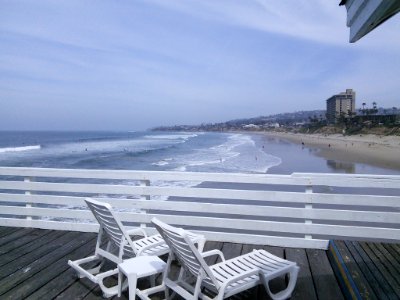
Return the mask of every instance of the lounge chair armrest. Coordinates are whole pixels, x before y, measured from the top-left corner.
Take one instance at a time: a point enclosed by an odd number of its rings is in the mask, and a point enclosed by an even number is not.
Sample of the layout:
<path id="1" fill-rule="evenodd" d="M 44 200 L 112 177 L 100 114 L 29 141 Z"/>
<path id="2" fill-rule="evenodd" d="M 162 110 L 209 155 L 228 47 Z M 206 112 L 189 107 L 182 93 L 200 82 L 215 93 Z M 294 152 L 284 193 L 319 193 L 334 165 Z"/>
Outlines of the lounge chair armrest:
<path id="1" fill-rule="evenodd" d="M 165 245 L 165 241 L 163 240 L 160 241 L 156 243 L 153 243 L 147 246 L 143 247 L 138 251 L 137 256 L 143 255 L 142 254 L 143 252 L 149 249 L 156 248 L 154 247 Z"/>
<path id="2" fill-rule="evenodd" d="M 214 255 L 218 255 L 221 259 L 222 261 L 226 261 L 225 260 L 223 253 L 219 250 L 215 249 L 212 250 L 200 253 L 203 258 L 208 257 Z"/>
<path id="3" fill-rule="evenodd" d="M 199 252 L 202 252 L 206 241 L 206 237 L 205 239 L 204 235 L 198 234 L 193 233 L 189 231 L 187 231 L 187 235 L 194 244 L 198 244 L 198 248 Z"/>
<path id="4" fill-rule="evenodd" d="M 134 229 L 130 229 L 125 232 L 127 232 L 129 236 L 136 235 L 140 235 L 146 237 L 147 237 L 147 234 L 143 228 L 132 228 Z"/>

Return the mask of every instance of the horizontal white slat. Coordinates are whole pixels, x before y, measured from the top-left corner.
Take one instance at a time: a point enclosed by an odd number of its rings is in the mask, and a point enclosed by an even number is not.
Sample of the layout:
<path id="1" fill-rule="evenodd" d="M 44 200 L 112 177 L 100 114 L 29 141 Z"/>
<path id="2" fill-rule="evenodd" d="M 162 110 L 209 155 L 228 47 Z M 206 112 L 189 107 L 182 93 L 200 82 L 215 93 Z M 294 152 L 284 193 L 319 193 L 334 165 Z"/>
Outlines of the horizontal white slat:
<path id="1" fill-rule="evenodd" d="M 245 183 L 270 184 L 282 184 L 303 185 L 308 182 L 297 179 L 293 180 L 289 175 L 255 174 L 221 173 L 188 172 L 142 171 L 120 170 L 99 170 L 77 169 L 63 169 L 41 168 L 2 167 L 0 167 L 0 175 L 31 177 L 78 178 L 109 179 L 144 180 L 187 181 L 209 181 L 222 182 Z"/>
<path id="2" fill-rule="evenodd" d="M 140 187 L 121 185 L 90 184 L 83 184 L 59 183 L 37 182 L 29 182 L 7 181 L 0 181 L 0 189 L 17 190 L 35 191 L 58 192 L 77 193 L 100 194 L 133 194 L 135 190 Z"/>
<path id="3" fill-rule="evenodd" d="M 303 248 L 307 248 L 320 249 L 326 250 L 328 247 L 329 240 L 313 239 L 298 238 L 286 237 L 273 236 L 259 235 L 254 235 L 234 233 L 208 232 L 203 232 L 207 240 L 237 243 L 246 244 L 261 245 L 265 245 L 281 247 Z"/>
<path id="4" fill-rule="evenodd" d="M 239 205 L 234 203 L 226 204 L 201 203 L 197 202 L 184 202 L 166 201 L 138 200 L 127 200 L 133 203 L 132 208 L 141 209 L 150 209 L 189 212 L 208 213 L 225 214 L 240 215 L 251 219 L 252 216 L 277 217 L 305 219 L 328 220 L 342 221 L 365 222 L 395 223 L 400 224 L 400 212 L 383 212 L 361 211 L 348 210 L 328 209 L 315 209 L 282 207 L 251 205 Z M 111 198 L 109 203 L 113 204 Z"/>
<path id="5" fill-rule="evenodd" d="M 119 212 L 118 214 L 122 221 L 144 223 L 150 223 L 152 217 L 158 217 L 168 223 L 183 226 L 187 226 L 204 227 L 216 229 L 244 230 L 264 232 L 268 232 L 300 234 L 311 234 L 335 236 L 369 238 L 378 238 L 394 240 L 400 240 L 400 229 L 384 228 L 357 226 L 349 226 L 337 225 L 294 223 L 285 222 L 267 221 L 243 220 L 223 218 L 218 218 L 191 216 L 166 215 L 148 214 Z"/>
<path id="6" fill-rule="evenodd" d="M 66 218 L 77 219 L 92 220 L 96 220 L 90 210 L 79 210 L 55 208 L 49 208 L 27 207 L 5 206 L 1 206 L 1 214 L 3 215 L 34 216 L 45 217 Z"/>
<path id="7" fill-rule="evenodd" d="M 240 215 L 244 219 L 248 219 L 252 220 L 254 216 L 291 218 L 302 219 L 346 221 L 361 222 L 372 222 L 400 224 L 400 213 L 384 212 L 356 211 L 321 209 L 291 208 L 283 207 L 254 206 L 246 205 L 221 204 L 199 203 L 193 202 L 182 204 L 182 202 L 164 201 L 125 200 L 125 202 L 132 202 L 132 205 L 123 207 L 124 210 L 141 210 L 146 209 L 176 211 L 196 213 L 221 214 Z M 55 217 L 92 219 L 92 214 L 88 211 L 84 211 L 75 209 L 55 208 L 21 207 L 23 206 L 1 206 L 1 214 L 51 217 Z M 107 202 L 113 204 L 112 200 Z M 87 206 L 81 202 L 82 206 Z"/>
<path id="8" fill-rule="evenodd" d="M 331 173 L 333 174 L 325 173 L 293 173 L 292 176 L 294 178 L 309 179 L 309 185 L 324 185 L 331 186 L 346 187 L 387 188 L 391 188 L 400 189 L 400 175 L 382 175 L 360 174 L 343 174 Z"/>
<path id="9" fill-rule="evenodd" d="M 310 173 L 294 173 L 290 175 L 260 174 L 217 173 L 191 172 L 140 171 L 122 170 L 101 170 L 67 169 L 35 168 L 8 167 L 0 167 L 0 175 L 31 177 L 78 178 L 109 179 L 144 180 L 151 180 L 182 181 L 188 180 L 193 181 L 209 181 L 222 182 L 245 183 L 271 184 L 284 185 L 322 185 L 348 187 L 364 187 L 387 188 L 400 188 L 400 176 L 396 175 L 340 174 Z M 370 184 L 374 181 L 374 185 Z"/>
<path id="10" fill-rule="evenodd" d="M 33 182 L 5 181 L 0 181 L 0 189 L 31 191 L 81 193 L 93 194 L 93 198 L 99 194 L 132 195 L 145 195 L 168 196 L 185 197 L 206 198 L 221 199 L 244 200 L 260 201 L 281 202 L 321 204 L 346 205 L 378 206 L 383 206 L 400 207 L 400 196 L 361 195 L 337 194 L 307 193 L 272 191 L 238 190 L 199 188 L 189 188 L 155 187 L 140 186 L 118 185 L 92 184 Z"/>
<path id="11" fill-rule="evenodd" d="M 14 219 L 10 218 L 0 218 L 0 226 L 17 227 L 38 228 L 42 229 L 59 230 L 71 231 L 92 232 L 98 232 L 99 228 L 98 224 L 66 222 L 57 221 L 39 220 Z"/>
<path id="12" fill-rule="evenodd" d="M 305 203 L 314 204 L 337 205 L 342 206 L 351 205 L 356 206 L 387 207 L 400 208 L 400 196 L 391 196 L 369 195 L 336 194 L 309 193 L 308 194 L 304 193 L 302 197 L 301 194 L 298 194 L 301 200 L 298 202 Z"/>
<path id="13" fill-rule="evenodd" d="M 377 238 L 390 239 L 400 239 L 400 229 L 349 226 L 318 224 L 311 224 L 267 221 L 241 220 L 236 219 L 207 217 L 167 215 L 162 215 L 163 220 L 171 224 L 221 229 L 225 229 L 274 232 L 283 233 L 311 234 L 353 237 Z M 7 214 L 57 217 L 66 218 L 71 218 L 94 219 L 89 211 L 61 209 L 15 207 L 14 207 L 2 207 L 2 213 Z M 118 212 L 117 215 L 119 215 L 122 221 L 142 223 L 150 223 L 152 216 L 160 217 L 160 215 L 144 214 L 140 213 Z"/>
<path id="14" fill-rule="evenodd" d="M 192 232 L 203 234 L 208 241 L 217 241 L 238 243 L 260 245 L 267 245 L 284 247 L 309 248 L 322 249 L 326 250 L 328 245 L 328 240 L 313 239 L 313 240 L 298 238 L 254 235 L 231 233 L 227 233 L 204 231 L 194 231 Z M 44 220 L 36 220 L 12 219 L 0 218 L 0 226 L 37 228 L 44 229 L 88 232 L 98 232 L 99 226 L 96 224 L 48 221 Z M 146 228 L 146 231 L 150 234 L 154 234 L 158 232 L 153 228 Z"/>
<path id="15" fill-rule="evenodd" d="M 4 193 L 0 193 L 0 202 L 30 203 L 56 205 L 81 206 L 86 206 L 85 200 L 84 202 L 85 197 L 71 196 L 46 195 L 30 194 L 18 194 Z M 134 202 L 131 201 L 131 199 L 107 198 L 96 198 L 99 200 L 105 202 L 111 203 L 115 207 L 128 208 L 134 205 Z"/>
<path id="16" fill-rule="evenodd" d="M 310 239 L 290 237 L 285 237 L 275 236 L 248 234 L 235 233 L 215 232 L 211 231 L 191 230 L 191 232 L 204 235 L 207 241 L 215 241 L 237 243 L 244 244 L 261 245 L 265 245 L 281 247 L 304 248 L 320 249 L 325 250 L 328 248 L 329 240 L 319 239 Z M 158 232 L 153 228 L 147 227 L 145 231 L 149 234 L 155 234 Z"/>

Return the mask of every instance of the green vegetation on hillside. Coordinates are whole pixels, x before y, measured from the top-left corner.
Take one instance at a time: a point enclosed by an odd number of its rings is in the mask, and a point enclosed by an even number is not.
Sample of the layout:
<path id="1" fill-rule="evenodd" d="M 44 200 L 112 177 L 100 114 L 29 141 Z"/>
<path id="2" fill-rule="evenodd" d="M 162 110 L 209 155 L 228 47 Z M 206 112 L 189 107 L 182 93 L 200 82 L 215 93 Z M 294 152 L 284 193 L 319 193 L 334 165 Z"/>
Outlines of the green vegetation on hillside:
<path id="1" fill-rule="evenodd" d="M 373 109 L 366 109 L 363 105 L 363 109 L 360 109 L 359 114 L 351 113 L 347 115 L 342 115 L 338 117 L 335 124 L 328 124 L 326 118 L 326 111 L 322 110 L 304 111 L 251 118 L 231 120 L 226 122 L 216 123 L 210 123 L 198 125 L 178 125 L 157 127 L 152 129 L 154 131 L 216 131 L 220 132 L 229 131 L 278 131 L 308 133 L 316 133 L 333 134 L 337 133 L 349 135 L 354 134 L 400 135 L 400 113 L 396 108 L 389 109 L 379 109 L 374 106 Z"/>

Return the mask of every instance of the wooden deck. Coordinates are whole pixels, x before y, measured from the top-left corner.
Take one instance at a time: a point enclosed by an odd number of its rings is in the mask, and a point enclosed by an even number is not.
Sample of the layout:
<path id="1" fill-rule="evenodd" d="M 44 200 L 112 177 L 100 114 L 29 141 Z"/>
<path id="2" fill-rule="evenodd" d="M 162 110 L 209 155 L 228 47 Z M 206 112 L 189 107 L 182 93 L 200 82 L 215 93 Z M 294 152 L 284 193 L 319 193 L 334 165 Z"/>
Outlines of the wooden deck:
<path id="1" fill-rule="evenodd" d="M 328 254 L 334 270 L 339 280 L 345 295 L 350 299 L 400 299 L 400 248 L 399 244 L 378 243 L 347 241 L 331 241 L 330 244 Z"/>
<path id="2" fill-rule="evenodd" d="M 68 266 L 67 261 L 87 256 L 93 254 L 97 235 L 93 233 L 88 233 L 48 230 L 21 228 L 0 227 L 0 299 L 103 299 L 99 289 L 87 279 L 78 280 L 74 271 Z M 227 259 L 250 251 L 254 248 L 263 248 L 278 256 L 297 262 L 300 267 L 300 271 L 296 288 L 291 299 L 344 299 L 343 295 L 327 256 L 327 252 L 322 250 L 310 250 L 249 245 L 215 242 L 208 242 L 205 249 L 219 248 L 223 252 Z M 242 295 L 241 299 L 269 299 L 262 285 Z M 273 286 L 278 288 L 284 284 L 284 279 L 273 282 Z M 128 299 L 128 294 L 124 292 L 121 299 Z M 144 281 L 138 284 L 148 284 Z M 117 296 L 112 299 L 120 299 Z"/>
<path id="3" fill-rule="evenodd" d="M 297 284 L 291 299 L 400 299 L 400 244 L 372 243 L 348 241 L 331 241 L 329 251 L 319 250 L 286 248 L 217 242 L 207 242 L 204 250 L 220 249 L 227 259 L 249 252 L 255 248 L 262 248 L 276 255 L 296 262 L 300 267 L 300 271 Z M 0 299 L 102 299 L 101 291 L 96 285 L 86 279 L 77 279 L 75 271 L 68 266 L 67 261 L 87 256 L 93 253 L 97 234 L 77 232 L 8 227 L 0 227 Z M 269 299 L 262 285 L 241 295 L 234 299 Z M 278 290 L 284 288 L 284 278 L 272 282 L 272 289 Z M 148 286 L 148 281 L 142 279 L 138 287 Z M 129 299 L 126 291 L 121 298 L 114 297 L 111 299 Z M 110 284 L 116 283 L 111 280 Z"/>

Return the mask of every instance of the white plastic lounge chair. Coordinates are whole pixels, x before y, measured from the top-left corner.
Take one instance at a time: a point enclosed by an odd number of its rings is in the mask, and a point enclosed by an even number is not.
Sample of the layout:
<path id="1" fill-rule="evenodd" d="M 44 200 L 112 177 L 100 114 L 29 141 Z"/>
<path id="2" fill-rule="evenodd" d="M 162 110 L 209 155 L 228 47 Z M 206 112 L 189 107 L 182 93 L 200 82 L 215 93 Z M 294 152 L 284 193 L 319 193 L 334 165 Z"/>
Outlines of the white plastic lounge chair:
<path id="1" fill-rule="evenodd" d="M 126 230 L 120 220 L 114 215 L 111 205 L 87 198 L 85 201 L 99 223 L 100 227 L 96 245 L 95 255 L 73 261 L 68 261 L 68 264 L 78 272 L 80 278 L 86 277 L 100 286 L 105 297 L 109 297 L 118 293 L 118 286 L 106 287 L 103 282 L 105 278 L 113 275 L 118 274 L 117 264 L 123 262 L 123 259 L 134 257 L 140 255 L 162 255 L 168 253 L 169 249 L 160 235 L 157 235 L 148 237 L 142 228 L 138 228 Z M 116 268 L 103 272 L 99 273 L 105 262 L 105 258 L 116 264 Z M 94 261 L 99 262 L 97 266 L 91 269 L 84 269 L 81 265 L 89 263 Z M 133 241 L 134 236 L 142 238 Z"/>
<path id="2" fill-rule="evenodd" d="M 194 247 L 185 230 L 168 225 L 153 217 L 152 221 L 170 248 L 171 252 L 168 259 L 166 270 L 163 276 L 164 283 L 166 286 L 166 296 L 168 299 L 168 287 L 177 293 L 187 300 L 191 299 L 196 300 L 199 298 L 206 299 L 216 299 L 221 300 L 253 287 L 261 283 L 263 283 L 269 296 L 275 300 L 285 299 L 290 297 L 295 286 L 299 269 L 296 263 L 285 260 L 275 256 L 263 250 L 254 250 L 250 253 L 229 260 L 225 260 L 221 251 L 217 250 L 213 250 L 201 253 Z M 195 285 L 190 285 L 184 278 L 182 272 L 178 279 L 174 281 L 168 278 L 168 270 L 174 257 L 178 260 L 181 265 L 184 272 L 197 278 Z M 289 281 L 287 287 L 283 291 L 273 294 L 269 287 L 269 281 L 284 274 L 289 274 Z M 219 255 L 222 262 L 209 266 L 205 262 L 204 258 L 212 255 Z M 210 298 L 201 291 L 201 287 L 205 287 L 212 292 L 216 294 L 215 298 Z"/>
<path id="3" fill-rule="evenodd" d="M 118 294 L 118 285 L 110 287 L 105 286 L 103 280 L 107 277 L 118 274 L 118 265 L 125 259 L 143 255 L 152 255 L 159 256 L 169 252 L 168 246 L 159 234 L 151 236 L 147 236 L 146 232 L 141 228 L 135 228 L 130 230 L 126 230 L 123 224 L 114 213 L 110 204 L 87 198 L 84 200 L 101 226 L 98 233 L 95 254 L 91 256 L 73 261 L 68 261 L 68 264 L 78 272 L 80 278 L 86 277 L 95 283 L 99 285 L 105 298 Z M 205 241 L 204 237 L 200 235 L 188 234 L 195 244 L 196 242 L 200 251 L 202 251 Z M 106 259 L 114 263 L 116 268 L 101 273 L 100 271 L 104 264 Z M 94 262 L 98 262 L 97 266 L 90 269 L 85 269 L 82 265 Z M 123 290 L 127 287 L 127 283 L 122 286 Z M 152 278 L 152 287 L 154 284 L 154 278 Z M 140 239 L 133 239 L 136 235 Z"/>
<path id="4" fill-rule="evenodd" d="M 141 228 L 126 230 L 124 226 L 113 212 L 110 204 L 97 201 L 88 198 L 84 200 L 93 213 L 100 225 L 95 252 L 95 255 L 73 261 L 68 261 L 68 264 L 78 272 L 80 278 L 86 277 L 100 286 L 105 297 L 109 297 L 118 294 L 118 285 L 110 287 L 106 287 L 103 282 L 105 278 L 119 273 L 117 265 L 127 258 L 143 255 L 152 255 L 159 256 L 169 252 L 169 248 L 160 235 L 147 236 L 145 231 Z M 106 259 L 116 264 L 115 269 L 99 273 L 105 262 Z M 195 242 L 199 243 L 199 247 L 203 248 L 204 242 L 204 238 L 200 236 L 191 235 Z M 97 266 L 91 269 L 84 269 L 82 265 L 92 262 L 99 262 Z M 134 236 L 141 238 L 133 239 Z M 127 288 L 125 284 L 122 288 Z"/>

